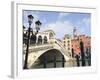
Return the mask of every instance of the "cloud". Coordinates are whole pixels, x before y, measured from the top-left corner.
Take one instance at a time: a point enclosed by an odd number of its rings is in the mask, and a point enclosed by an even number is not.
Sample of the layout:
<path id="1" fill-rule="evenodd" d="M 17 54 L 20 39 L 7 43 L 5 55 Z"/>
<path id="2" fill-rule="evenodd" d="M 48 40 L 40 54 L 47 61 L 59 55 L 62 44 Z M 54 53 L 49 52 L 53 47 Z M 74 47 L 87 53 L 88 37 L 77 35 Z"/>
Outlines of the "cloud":
<path id="1" fill-rule="evenodd" d="M 41 26 L 41 31 L 49 30 L 50 29 L 54 31 L 56 35 L 55 37 L 61 39 L 63 38 L 65 34 L 69 34 L 72 35 L 72 32 L 74 27 L 72 23 L 67 20 L 62 20 L 64 17 L 69 15 L 71 13 L 59 13 L 58 18 L 56 22 L 48 23 L 47 23 L 43 26 Z"/>
<path id="2" fill-rule="evenodd" d="M 90 35 L 91 33 L 91 19 L 89 18 L 85 18 L 87 17 L 84 18 L 80 21 L 77 22 L 77 27 L 80 35 L 81 34 Z"/>
<path id="3" fill-rule="evenodd" d="M 44 18 L 40 21 L 44 24 L 46 24 L 46 22 L 47 22 L 45 18 Z"/>
<path id="4" fill-rule="evenodd" d="M 89 35 L 90 33 L 90 18 L 82 18 L 84 19 L 80 19 L 82 20 L 77 22 L 80 24 L 76 25 L 72 23 L 68 20 L 66 20 L 62 21 L 58 19 L 55 23 L 48 23 L 44 25 L 46 26 L 41 27 L 41 31 L 44 31 L 49 29 L 53 30 L 56 34 L 56 38 L 62 39 L 63 38 L 65 34 L 69 34 L 72 35 L 73 33 L 73 28 L 76 27 L 77 29 L 77 34 L 79 35 L 84 34 Z M 63 16 L 66 14 L 59 14 Z"/>
<path id="5" fill-rule="evenodd" d="M 71 13 L 59 13 L 59 17 L 62 17 L 67 16 Z"/>
<path id="6" fill-rule="evenodd" d="M 59 13 L 59 15 L 58 20 L 59 20 L 65 17 L 66 16 L 67 16 L 71 13 Z"/>
<path id="7" fill-rule="evenodd" d="M 24 18 L 25 16 L 26 20 L 28 15 L 32 15 L 36 21 L 37 20 L 39 19 L 39 12 L 37 11 L 32 11 L 28 10 L 30 11 L 24 11 Z"/>
<path id="8" fill-rule="evenodd" d="M 55 15 L 53 19 L 52 19 L 50 15 L 49 16 L 44 17 L 45 14 L 41 13 L 41 16 L 39 11 L 24 11 L 23 18 L 24 18 L 23 21 L 24 26 L 28 27 L 29 25 L 28 26 L 28 21 L 27 16 L 31 14 L 32 15 L 34 16 L 34 21 L 32 25 L 33 30 L 35 30 L 35 29 L 34 25 L 35 26 L 34 22 L 38 20 L 40 20 L 42 23 L 40 30 L 41 32 L 46 30 L 51 29 L 56 33 L 56 38 L 60 38 L 61 40 L 62 36 L 63 38 L 65 34 L 71 34 L 72 36 L 73 28 L 76 27 L 77 28 L 78 34 L 90 34 L 90 20 L 91 22 L 90 17 L 86 16 L 84 17 L 78 16 L 77 19 L 74 20 L 72 17 L 72 13 L 68 13 L 60 12 L 59 14 Z M 46 17 L 49 19 L 47 20 L 46 21 Z M 71 18 L 66 18 L 70 16 Z M 74 17 L 76 18 L 76 16 Z"/>
<path id="9" fill-rule="evenodd" d="M 78 25 L 82 25 L 83 23 L 86 27 L 90 27 L 91 21 L 91 19 L 89 18 L 85 18 L 87 17 L 84 18 L 77 22 Z"/>
<path id="10" fill-rule="evenodd" d="M 29 11 L 31 10 L 27 11 L 25 11 L 27 10 L 23 11 L 23 25 L 27 28 L 29 26 L 28 21 L 28 17 L 26 16 L 31 15 L 34 17 L 32 25 L 32 27 L 35 26 L 34 22 L 38 20 L 39 20 L 39 12 L 37 11 L 38 12 L 34 11 L 36 12 L 32 11 Z"/>
<path id="11" fill-rule="evenodd" d="M 44 25 L 46 26 L 42 28 L 41 31 L 44 31 L 49 29 L 53 30 L 56 34 L 56 38 L 60 38 L 59 39 L 63 38 L 65 34 L 72 34 L 72 31 L 74 27 L 73 24 L 68 21 L 58 21 L 55 23 L 51 23 Z"/>
<path id="12" fill-rule="evenodd" d="M 86 25 L 88 27 L 89 26 L 91 22 L 90 18 L 83 18 L 82 23 Z"/>

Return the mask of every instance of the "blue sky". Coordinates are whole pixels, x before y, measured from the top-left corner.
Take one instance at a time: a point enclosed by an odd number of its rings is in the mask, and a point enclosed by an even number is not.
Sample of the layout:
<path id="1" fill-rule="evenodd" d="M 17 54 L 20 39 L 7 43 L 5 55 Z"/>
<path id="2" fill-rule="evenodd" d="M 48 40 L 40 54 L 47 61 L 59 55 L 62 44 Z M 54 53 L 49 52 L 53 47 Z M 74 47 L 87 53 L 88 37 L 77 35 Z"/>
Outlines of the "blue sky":
<path id="1" fill-rule="evenodd" d="M 26 28 L 27 30 L 28 26 L 28 21 L 27 16 L 31 14 L 32 16 L 33 14 L 34 18 L 31 28 L 32 27 L 35 32 L 35 26 L 34 22 L 38 20 L 40 20 L 42 24 L 40 30 L 40 32 L 50 29 L 52 29 L 56 34 L 56 38 L 60 38 L 59 39 L 63 38 L 65 34 L 69 34 L 72 35 L 73 29 L 75 26 L 77 29 L 77 34 L 82 35 L 84 34 L 90 36 L 91 34 L 91 14 L 87 13 L 83 13 L 67 12 L 58 12 L 42 11 L 34 11 L 24 10 L 23 13 L 23 24 Z"/>

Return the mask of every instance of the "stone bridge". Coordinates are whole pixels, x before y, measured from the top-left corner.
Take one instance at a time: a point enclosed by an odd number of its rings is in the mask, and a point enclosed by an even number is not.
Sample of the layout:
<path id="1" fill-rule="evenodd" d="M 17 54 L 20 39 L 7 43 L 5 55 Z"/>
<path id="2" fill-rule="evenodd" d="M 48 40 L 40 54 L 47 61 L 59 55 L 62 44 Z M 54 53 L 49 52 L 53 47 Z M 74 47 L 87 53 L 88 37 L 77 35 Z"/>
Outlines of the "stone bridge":
<path id="1" fill-rule="evenodd" d="M 50 43 L 44 44 L 38 45 L 40 44 L 36 45 L 30 45 L 29 49 L 28 62 L 28 67 L 30 68 L 41 55 L 50 50 L 54 49 L 60 51 L 60 52 L 64 57 L 66 62 L 67 61 L 71 59 L 70 54 L 68 54 L 66 50 L 62 44 L 59 40 L 55 40 L 55 42 L 51 44 Z M 24 46 L 24 53 L 26 53 L 25 50 L 26 52 L 26 46 Z M 24 55 L 24 60 L 25 58 L 25 54 Z"/>

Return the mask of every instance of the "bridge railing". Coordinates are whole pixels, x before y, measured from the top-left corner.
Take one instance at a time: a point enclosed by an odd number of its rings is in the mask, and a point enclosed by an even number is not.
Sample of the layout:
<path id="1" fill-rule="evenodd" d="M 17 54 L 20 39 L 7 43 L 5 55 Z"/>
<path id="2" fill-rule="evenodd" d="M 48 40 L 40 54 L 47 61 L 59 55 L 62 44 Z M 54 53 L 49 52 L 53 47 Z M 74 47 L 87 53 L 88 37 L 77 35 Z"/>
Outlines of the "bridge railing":
<path id="1" fill-rule="evenodd" d="M 70 57 L 70 54 L 68 54 L 66 48 L 64 48 L 64 47 L 60 41 L 56 39 L 55 38 L 55 43 L 59 45 L 60 46 L 62 51 L 67 54 L 64 54 L 68 56 Z"/>
<path id="2" fill-rule="evenodd" d="M 53 44 L 44 44 L 40 45 L 31 45 L 29 48 L 29 53 L 37 51 L 40 51 L 46 49 L 52 49 L 53 48 Z M 24 53 L 26 50 L 26 46 L 24 46 Z"/>

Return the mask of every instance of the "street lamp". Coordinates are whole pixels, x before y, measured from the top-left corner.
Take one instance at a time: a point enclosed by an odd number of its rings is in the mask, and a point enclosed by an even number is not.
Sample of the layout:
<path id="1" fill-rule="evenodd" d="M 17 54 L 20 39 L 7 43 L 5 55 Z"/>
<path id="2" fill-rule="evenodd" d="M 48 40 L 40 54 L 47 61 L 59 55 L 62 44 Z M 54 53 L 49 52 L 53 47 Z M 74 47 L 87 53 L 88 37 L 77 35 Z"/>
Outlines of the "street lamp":
<path id="1" fill-rule="evenodd" d="M 30 27 L 33 21 L 33 17 L 34 18 L 32 15 L 28 15 L 28 19 L 29 27 Z"/>
<path id="2" fill-rule="evenodd" d="M 28 69 L 27 65 L 28 59 L 29 46 L 29 42 L 30 36 L 31 25 L 33 21 L 33 17 L 34 18 L 32 15 L 28 15 L 28 24 L 29 22 L 28 34 L 27 45 L 25 58 L 24 69 Z"/>
<path id="3" fill-rule="evenodd" d="M 35 22 L 36 27 L 35 25 L 36 29 L 36 35 L 40 29 L 40 27 L 42 24 L 39 20 Z"/>

